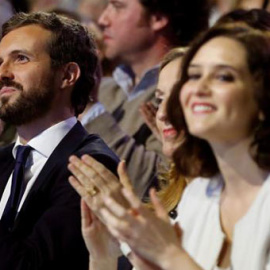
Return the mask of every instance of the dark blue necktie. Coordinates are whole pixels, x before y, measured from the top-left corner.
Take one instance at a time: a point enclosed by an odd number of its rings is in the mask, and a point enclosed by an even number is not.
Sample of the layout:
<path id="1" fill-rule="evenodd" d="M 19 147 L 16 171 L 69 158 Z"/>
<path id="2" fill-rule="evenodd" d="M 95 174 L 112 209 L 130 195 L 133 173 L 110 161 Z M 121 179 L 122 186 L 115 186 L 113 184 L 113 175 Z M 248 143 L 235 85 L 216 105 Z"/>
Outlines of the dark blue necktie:
<path id="1" fill-rule="evenodd" d="M 4 222 L 7 227 L 7 228 L 11 229 L 13 226 L 21 198 L 22 198 L 26 184 L 24 181 L 24 174 L 25 164 L 30 152 L 32 148 L 29 146 L 18 146 L 16 156 L 15 165 L 12 178 L 11 190 L 9 198 L 7 203 L 1 220 Z"/>

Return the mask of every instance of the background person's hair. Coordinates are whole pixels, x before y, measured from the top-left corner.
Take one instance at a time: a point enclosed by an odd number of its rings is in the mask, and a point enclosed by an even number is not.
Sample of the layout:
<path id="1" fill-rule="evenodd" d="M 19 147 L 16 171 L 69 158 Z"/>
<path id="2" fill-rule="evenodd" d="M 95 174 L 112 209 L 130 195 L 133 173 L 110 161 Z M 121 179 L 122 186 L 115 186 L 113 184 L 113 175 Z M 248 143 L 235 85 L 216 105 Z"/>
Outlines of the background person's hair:
<path id="1" fill-rule="evenodd" d="M 226 14 L 219 18 L 220 19 L 216 22 L 215 26 L 221 26 L 224 24 L 232 23 L 233 24 L 241 22 L 255 29 L 269 31 L 270 29 L 270 13 L 265 10 L 261 9 L 252 9 L 250 10 L 238 9 L 230 12 Z"/>
<path id="2" fill-rule="evenodd" d="M 59 7 L 55 7 L 55 8 L 50 9 L 45 12 L 52 13 L 54 13 L 58 15 L 62 16 L 75 20 L 79 22 L 81 22 L 81 18 L 79 14 L 78 13 L 74 11 L 70 11 L 70 10 Z"/>
<path id="3" fill-rule="evenodd" d="M 52 68 L 58 68 L 70 62 L 75 62 L 80 66 L 81 74 L 75 85 L 71 95 L 71 102 L 76 115 L 80 114 L 84 109 L 87 103 L 92 90 L 95 86 L 96 82 L 95 77 L 98 60 L 96 52 L 96 48 L 94 40 L 85 27 L 84 27 L 77 21 L 51 13 L 38 12 L 29 14 L 23 13 L 19 13 L 15 15 L 4 24 L 2 28 L 2 37 L 3 37 L 13 30 L 24 26 L 36 24 L 52 32 L 52 38 L 48 42 L 48 51 L 52 61 Z"/>
<path id="4" fill-rule="evenodd" d="M 140 2 L 149 14 L 161 14 L 167 16 L 169 20 L 169 24 L 165 31 L 166 34 L 173 44 L 177 46 L 185 46 L 189 44 L 200 32 L 205 30 L 208 28 L 208 24 L 210 8 L 207 0 L 193 0 L 189 1 L 183 0 L 139 0 Z"/>
<path id="5" fill-rule="evenodd" d="M 256 89 L 254 89 L 254 97 L 257 102 L 260 113 L 264 116 L 261 122 L 258 115 L 257 127 L 254 130 L 254 139 L 250 147 L 250 153 L 259 167 L 266 170 L 270 170 L 270 90 L 270 38 L 268 32 L 259 31 L 246 26 L 247 27 L 215 27 L 211 29 L 199 38 L 191 45 L 190 49 L 183 58 L 182 75 L 180 82 L 176 84 L 169 99 L 167 106 L 168 116 L 169 120 L 178 131 L 185 129 L 185 139 L 181 146 L 174 152 L 173 159 L 179 172 L 186 177 L 198 177 L 196 176 L 210 177 L 219 172 L 218 166 L 212 150 L 208 142 L 202 139 L 195 137 L 189 133 L 182 110 L 179 99 L 179 94 L 182 87 L 188 79 L 188 68 L 190 63 L 195 55 L 202 46 L 210 40 L 216 37 L 227 37 L 239 42 L 243 45 L 247 53 L 247 63 L 250 71 L 256 83 Z"/>
<path id="6" fill-rule="evenodd" d="M 159 72 L 166 66 L 171 62 L 179 58 L 183 57 L 186 52 L 188 48 L 189 47 L 177 47 L 175 48 L 170 50 L 163 58 L 160 65 Z M 180 75 L 179 78 L 180 80 Z"/>

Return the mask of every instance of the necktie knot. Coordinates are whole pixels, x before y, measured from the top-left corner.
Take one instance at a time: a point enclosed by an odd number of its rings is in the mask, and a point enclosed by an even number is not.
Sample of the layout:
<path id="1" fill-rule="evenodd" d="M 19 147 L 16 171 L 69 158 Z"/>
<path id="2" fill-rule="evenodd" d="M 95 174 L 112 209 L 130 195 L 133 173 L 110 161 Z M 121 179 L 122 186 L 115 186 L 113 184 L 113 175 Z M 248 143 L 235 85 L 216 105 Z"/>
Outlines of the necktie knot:
<path id="1" fill-rule="evenodd" d="M 32 147 L 28 145 L 24 146 L 20 145 L 17 148 L 16 159 L 16 163 L 20 163 L 24 166 L 29 155 L 32 148 Z"/>

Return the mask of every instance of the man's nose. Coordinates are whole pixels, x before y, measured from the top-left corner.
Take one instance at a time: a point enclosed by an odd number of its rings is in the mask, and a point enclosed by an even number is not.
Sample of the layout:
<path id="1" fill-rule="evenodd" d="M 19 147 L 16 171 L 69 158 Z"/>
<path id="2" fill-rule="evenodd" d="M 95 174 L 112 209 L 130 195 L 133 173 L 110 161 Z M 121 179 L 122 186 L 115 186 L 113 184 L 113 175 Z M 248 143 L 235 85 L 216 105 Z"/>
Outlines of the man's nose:
<path id="1" fill-rule="evenodd" d="M 14 75 L 9 64 L 7 63 L 4 63 L 0 64 L 0 76 L 1 80 L 6 79 L 12 80 L 14 79 Z"/>
<path id="2" fill-rule="evenodd" d="M 101 14 L 98 20 L 98 23 L 101 28 L 102 28 L 106 27 L 109 23 L 109 15 L 108 17 L 109 11 L 109 6 L 107 6 L 103 12 Z"/>

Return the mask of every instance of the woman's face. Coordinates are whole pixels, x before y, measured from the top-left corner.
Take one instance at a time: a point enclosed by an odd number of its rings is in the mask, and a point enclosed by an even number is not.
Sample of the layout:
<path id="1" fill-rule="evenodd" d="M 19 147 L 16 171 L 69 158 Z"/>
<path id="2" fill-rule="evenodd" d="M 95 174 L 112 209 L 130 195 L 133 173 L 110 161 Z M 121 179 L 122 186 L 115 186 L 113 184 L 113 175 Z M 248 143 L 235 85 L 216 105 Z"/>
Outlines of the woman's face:
<path id="1" fill-rule="evenodd" d="M 205 139 L 211 143 L 235 143 L 251 135 L 258 117 L 258 109 L 254 97 L 255 84 L 254 79 L 251 74 L 247 62 L 246 51 L 242 44 L 234 40 L 227 37 L 216 37 L 204 44 L 197 52 L 191 61 L 188 70 L 188 79 L 181 89 L 180 96 L 180 100 L 189 131 L 192 135 Z"/>
<path id="2" fill-rule="evenodd" d="M 157 86 L 156 93 L 155 93 L 158 105 L 158 110 L 156 116 L 156 123 L 162 138 L 163 151 L 164 155 L 170 158 L 174 150 L 179 144 L 182 138 L 177 138 L 177 133 L 173 126 L 168 122 L 166 110 L 166 105 L 172 89 L 173 85 L 180 79 L 180 75 L 181 57 L 179 57 L 166 65 L 160 72 Z"/>

